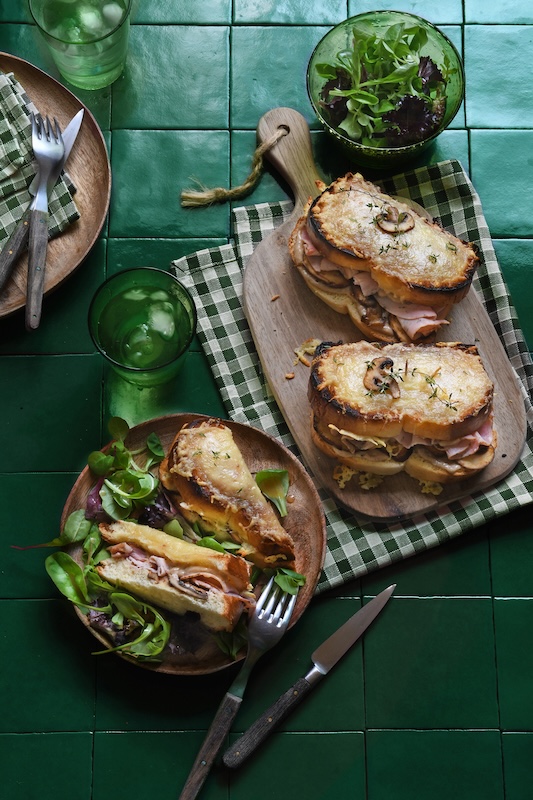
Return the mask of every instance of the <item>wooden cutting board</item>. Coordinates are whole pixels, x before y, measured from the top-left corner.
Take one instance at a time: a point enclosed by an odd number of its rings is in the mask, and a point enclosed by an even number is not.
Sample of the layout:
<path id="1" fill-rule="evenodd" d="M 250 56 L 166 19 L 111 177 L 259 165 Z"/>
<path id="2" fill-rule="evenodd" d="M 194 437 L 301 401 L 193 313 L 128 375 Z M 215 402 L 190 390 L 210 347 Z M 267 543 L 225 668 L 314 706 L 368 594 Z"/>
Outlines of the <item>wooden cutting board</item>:
<path id="1" fill-rule="evenodd" d="M 517 377 L 477 292 L 472 288 L 465 299 L 454 309 L 451 324 L 446 327 L 446 340 L 476 344 L 488 372 L 495 384 L 495 426 L 499 437 L 494 462 L 476 477 L 445 487 L 440 495 L 423 494 L 417 481 L 404 474 L 386 478 L 380 486 L 369 491 L 360 489 L 355 477 L 342 490 L 332 476 L 335 462 L 312 445 L 310 433 L 310 412 L 306 394 L 310 369 L 301 363 L 295 364 L 295 349 L 309 338 L 327 341 L 356 341 L 362 337 L 348 318 L 331 310 L 308 289 L 292 264 L 288 250 L 288 239 L 305 202 L 319 193 L 315 182 L 320 178 L 314 163 L 309 130 L 305 119 L 291 108 L 276 108 L 264 115 L 257 126 L 259 142 L 269 140 L 281 126 L 289 132 L 265 155 L 294 192 L 295 208 L 289 220 L 259 244 L 245 266 L 243 296 L 244 309 L 266 378 L 304 460 L 317 485 L 321 486 L 343 506 L 361 517 L 386 522 L 412 518 L 455 500 L 483 491 L 503 479 L 517 464 L 525 442 L 526 421 L 523 397 Z M 294 379 L 285 377 L 294 372 Z"/>

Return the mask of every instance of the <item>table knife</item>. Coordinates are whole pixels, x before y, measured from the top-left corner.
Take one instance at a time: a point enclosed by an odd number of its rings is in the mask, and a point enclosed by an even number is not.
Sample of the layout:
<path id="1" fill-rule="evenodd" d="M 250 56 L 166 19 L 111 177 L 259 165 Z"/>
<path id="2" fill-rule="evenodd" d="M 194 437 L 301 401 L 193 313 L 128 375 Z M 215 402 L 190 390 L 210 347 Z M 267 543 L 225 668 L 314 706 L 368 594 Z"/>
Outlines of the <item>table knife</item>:
<path id="1" fill-rule="evenodd" d="M 31 201 L 22 217 L 6 242 L 0 254 L 0 290 L 2 289 L 11 273 L 16 262 L 27 246 L 29 238 L 29 220 Z M 49 191 L 53 188 L 68 158 L 82 123 L 84 112 L 83 107 L 71 120 L 62 134 L 65 151 L 63 161 L 52 172 L 49 183 Z M 38 180 L 38 172 L 29 186 L 30 195 L 34 195 Z"/>
<path id="2" fill-rule="evenodd" d="M 224 754 L 222 763 L 231 768 L 235 768 L 241 765 L 245 760 L 268 736 L 272 731 L 306 695 L 335 665 L 361 636 L 382 610 L 397 587 L 393 584 L 367 603 L 315 650 L 311 657 L 314 667 L 288 690 L 266 711 L 248 729 Z"/>

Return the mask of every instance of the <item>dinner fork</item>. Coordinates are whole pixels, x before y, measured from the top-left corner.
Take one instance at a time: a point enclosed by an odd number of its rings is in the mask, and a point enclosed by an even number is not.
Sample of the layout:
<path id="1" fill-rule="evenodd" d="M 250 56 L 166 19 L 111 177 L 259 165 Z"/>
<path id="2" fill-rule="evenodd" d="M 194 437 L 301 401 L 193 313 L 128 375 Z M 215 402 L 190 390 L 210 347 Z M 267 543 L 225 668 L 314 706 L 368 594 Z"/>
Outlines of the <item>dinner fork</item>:
<path id="1" fill-rule="evenodd" d="M 298 595 L 290 595 L 279 588 L 272 577 L 266 585 L 257 602 L 254 613 L 248 624 L 248 651 L 244 662 L 238 674 L 225 695 L 218 709 L 180 795 L 179 800 L 194 800 L 201 788 L 240 707 L 250 672 L 260 656 L 276 644 L 287 629 Z"/>
<path id="2" fill-rule="evenodd" d="M 64 145 L 60 129 L 55 117 L 53 127 L 47 116 L 43 119 L 40 114 L 31 113 L 32 141 L 33 152 L 39 168 L 39 180 L 34 198 L 30 207 L 29 232 L 29 253 L 26 310 L 26 329 L 31 330 L 36 329 L 40 323 L 44 285 L 45 269 L 48 240 L 48 198 L 52 176 L 56 167 L 61 163 L 64 157 Z"/>

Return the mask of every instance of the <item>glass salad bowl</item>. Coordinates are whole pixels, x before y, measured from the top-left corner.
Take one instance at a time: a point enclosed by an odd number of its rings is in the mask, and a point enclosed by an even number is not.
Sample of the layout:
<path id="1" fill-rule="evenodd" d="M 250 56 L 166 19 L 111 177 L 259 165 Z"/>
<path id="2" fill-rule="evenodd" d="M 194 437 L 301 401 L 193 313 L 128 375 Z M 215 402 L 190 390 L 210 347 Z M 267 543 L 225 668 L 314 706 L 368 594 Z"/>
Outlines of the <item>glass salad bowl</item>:
<path id="1" fill-rule="evenodd" d="M 374 168 L 386 168 L 411 160 L 429 146 L 449 125 L 458 112 L 464 97 L 464 72 L 461 58 L 455 46 L 440 30 L 423 18 L 407 13 L 392 11 L 373 11 L 349 18 L 333 28 L 320 40 L 312 54 L 307 69 L 307 89 L 312 106 L 321 124 L 343 147 L 356 163 Z"/>

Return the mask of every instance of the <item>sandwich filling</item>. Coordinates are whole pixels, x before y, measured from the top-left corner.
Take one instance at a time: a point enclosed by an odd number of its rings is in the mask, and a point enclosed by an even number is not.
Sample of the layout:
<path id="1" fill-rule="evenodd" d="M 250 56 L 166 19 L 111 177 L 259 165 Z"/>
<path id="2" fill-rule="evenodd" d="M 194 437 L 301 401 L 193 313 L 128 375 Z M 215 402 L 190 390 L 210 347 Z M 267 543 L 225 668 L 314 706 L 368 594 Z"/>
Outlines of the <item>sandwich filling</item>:
<path id="1" fill-rule="evenodd" d="M 251 581 L 251 566 L 243 559 L 228 553 L 222 553 L 188 542 L 147 526 L 129 521 L 102 523 L 98 528 L 107 545 L 109 557 L 100 561 L 96 568 L 100 577 L 112 584 L 167 610 L 179 615 L 189 612 L 197 613 L 206 627 L 215 630 L 232 630 L 245 609 L 251 608 L 255 602 Z"/>
<path id="2" fill-rule="evenodd" d="M 395 336 L 389 317 L 395 317 L 408 339 L 414 341 L 428 337 L 442 326 L 450 323 L 445 317 L 448 308 L 444 305 L 436 308 L 426 305 L 396 300 L 382 291 L 378 283 L 372 276 L 370 272 L 346 267 L 338 264 L 321 253 L 318 243 L 308 228 L 302 226 L 299 233 L 305 258 L 305 265 L 311 277 L 336 291 L 346 291 L 359 306 L 361 315 L 366 322 L 377 330 L 382 329 L 388 336 Z"/>
<path id="3" fill-rule="evenodd" d="M 120 542 L 108 548 L 111 557 L 117 561 L 124 559 L 134 566 L 144 571 L 147 577 L 155 584 L 165 582 L 179 591 L 197 598 L 207 599 L 210 591 L 217 591 L 240 598 L 248 605 L 252 605 L 254 597 L 251 592 L 242 595 L 242 583 L 229 573 L 222 573 L 218 570 L 204 566 L 181 566 L 174 564 L 163 556 L 154 555 L 137 546 L 131 545 L 126 542 Z"/>
<path id="4" fill-rule="evenodd" d="M 331 423 L 324 429 L 315 419 L 313 423 L 317 434 L 325 442 L 347 455 L 360 456 L 361 463 L 366 462 L 371 472 L 372 463 L 377 467 L 380 461 L 391 462 L 385 472 L 393 472 L 395 463 L 400 471 L 416 446 L 426 448 L 429 455 L 438 461 L 442 468 L 452 474 L 470 461 L 474 464 L 473 456 L 486 453 L 494 444 L 493 414 L 483 421 L 479 429 L 451 441 L 444 441 L 420 436 L 402 431 L 399 435 L 389 438 L 373 437 L 367 438 L 342 429 Z"/>

